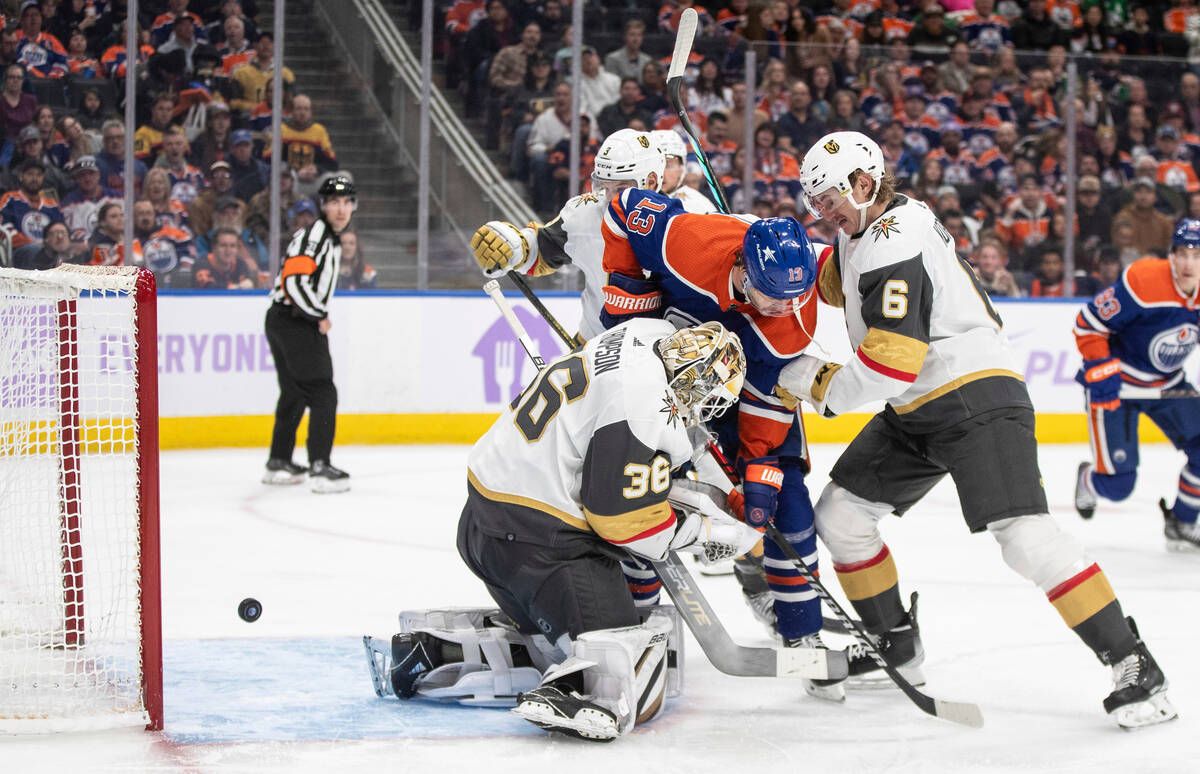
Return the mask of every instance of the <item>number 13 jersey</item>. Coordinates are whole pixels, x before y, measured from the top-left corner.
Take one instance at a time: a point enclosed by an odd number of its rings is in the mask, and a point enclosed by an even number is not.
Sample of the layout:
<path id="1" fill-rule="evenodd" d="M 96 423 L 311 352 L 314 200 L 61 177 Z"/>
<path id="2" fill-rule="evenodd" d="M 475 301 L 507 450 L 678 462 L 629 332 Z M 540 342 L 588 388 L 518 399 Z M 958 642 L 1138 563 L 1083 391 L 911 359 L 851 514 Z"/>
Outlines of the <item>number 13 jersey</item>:
<path id="1" fill-rule="evenodd" d="M 494 536 L 546 545 L 559 545 L 582 538 L 610 543 L 651 559 L 662 559 L 675 532 L 675 517 L 666 499 L 672 471 L 689 460 L 692 450 L 681 415 L 668 386 L 666 369 L 651 345 L 676 330 L 664 320 L 637 319 L 618 326 L 588 341 L 582 348 L 550 362 L 473 447 L 468 460 L 469 483 L 481 496 L 498 504 L 481 528 Z"/>

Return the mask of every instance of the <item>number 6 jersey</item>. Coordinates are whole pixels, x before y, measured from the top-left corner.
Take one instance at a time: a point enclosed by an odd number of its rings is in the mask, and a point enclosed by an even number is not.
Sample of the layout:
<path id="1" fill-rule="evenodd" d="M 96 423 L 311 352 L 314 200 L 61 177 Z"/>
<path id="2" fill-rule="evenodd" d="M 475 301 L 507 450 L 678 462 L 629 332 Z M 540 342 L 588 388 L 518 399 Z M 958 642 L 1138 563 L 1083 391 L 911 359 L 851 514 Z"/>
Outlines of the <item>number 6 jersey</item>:
<path id="1" fill-rule="evenodd" d="M 537 544 L 558 545 L 581 538 L 610 543 L 656 561 L 664 557 L 675 530 L 676 519 L 666 499 L 672 471 L 689 460 L 692 450 L 681 415 L 668 386 L 666 369 L 651 345 L 676 329 L 663 320 L 637 319 L 616 327 L 588 341 L 584 347 L 550 362 L 512 403 L 473 448 L 468 459 L 469 484 L 485 498 L 498 504 L 479 527 L 490 535 Z"/>
<path id="2" fill-rule="evenodd" d="M 956 255 L 952 238 L 926 205 L 898 194 L 882 215 L 854 237 L 840 232 L 835 252 L 819 265 L 818 288 L 822 301 L 843 308 L 851 345 L 855 350 L 848 363 L 830 376 L 825 405 L 837 415 L 872 401 L 884 399 L 902 426 L 915 434 L 935 431 L 987 410 L 1031 404 L 997 314 L 979 285 L 971 268 Z"/>

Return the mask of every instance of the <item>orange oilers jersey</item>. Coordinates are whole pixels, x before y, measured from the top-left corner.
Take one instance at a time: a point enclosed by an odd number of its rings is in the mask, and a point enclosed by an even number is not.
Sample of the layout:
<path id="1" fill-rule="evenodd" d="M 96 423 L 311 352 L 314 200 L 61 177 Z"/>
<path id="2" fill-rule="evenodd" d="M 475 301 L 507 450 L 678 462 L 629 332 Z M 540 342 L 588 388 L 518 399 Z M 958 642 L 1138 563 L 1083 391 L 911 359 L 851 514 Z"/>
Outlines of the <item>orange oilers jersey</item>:
<path id="1" fill-rule="evenodd" d="M 1170 387 L 1184 381 L 1183 362 L 1195 350 L 1200 330 L 1200 290 L 1184 297 L 1175 285 L 1168 259 L 1144 258 L 1131 264 L 1114 284 L 1096 296 L 1077 315 L 1074 332 L 1078 349 L 1085 359 L 1117 358 L 1120 362 L 1123 381 L 1137 386 Z"/>
<path id="2" fill-rule="evenodd" d="M 655 311 L 679 326 L 717 320 L 740 336 L 747 359 L 747 377 L 738 412 L 738 455 L 748 460 L 774 453 L 806 457 L 801 435 L 795 451 L 775 451 L 788 440 L 795 413 L 773 395 L 781 368 L 807 348 L 816 327 L 816 302 L 812 296 L 795 314 L 787 317 L 764 317 L 747 301 L 740 300 L 733 285 L 733 265 L 740 258 L 744 236 L 754 218 L 718 214 L 698 215 L 685 212 L 680 202 L 646 190 L 632 189 L 611 200 L 601 228 L 605 243 L 604 271 L 638 279 L 648 272 L 660 297 Z M 605 297 L 606 310 L 610 315 L 623 313 L 622 303 L 632 298 L 606 288 Z"/>

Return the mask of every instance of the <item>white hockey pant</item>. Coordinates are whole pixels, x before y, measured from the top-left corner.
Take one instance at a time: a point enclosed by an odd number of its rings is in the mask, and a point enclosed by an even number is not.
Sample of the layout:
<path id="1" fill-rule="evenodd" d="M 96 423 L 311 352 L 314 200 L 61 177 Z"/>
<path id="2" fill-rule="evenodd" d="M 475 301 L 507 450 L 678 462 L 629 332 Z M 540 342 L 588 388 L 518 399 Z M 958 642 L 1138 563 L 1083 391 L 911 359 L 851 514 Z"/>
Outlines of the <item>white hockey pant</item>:
<path id="1" fill-rule="evenodd" d="M 668 654 L 682 645 L 682 634 L 678 617 L 672 607 L 655 608 L 641 625 L 584 632 L 574 641 L 572 656 L 562 663 L 550 668 L 542 678 L 542 684 L 549 684 L 575 673 L 581 673 L 585 698 L 608 709 L 617 717 L 620 733 L 627 734 L 637 725 L 656 717 L 663 709 L 666 698 L 678 695 L 682 688 L 682 652 L 670 660 Z"/>
<path id="2" fill-rule="evenodd" d="M 1000 545 L 1003 559 L 1009 567 L 1047 592 L 1086 569 L 1091 563 L 1080 544 L 1061 530 L 1049 513 L 1014 517 L 990 523 L 987 529 Z M 867 560 L 879 554 L 884 545 L 878 527 L 879 520 L 893 511 L 889 504 L 864 500 L 831 482 L 825 488 L 815 508 L 818 535 L 828 548 L 835 563 L 850 563 Z"/>

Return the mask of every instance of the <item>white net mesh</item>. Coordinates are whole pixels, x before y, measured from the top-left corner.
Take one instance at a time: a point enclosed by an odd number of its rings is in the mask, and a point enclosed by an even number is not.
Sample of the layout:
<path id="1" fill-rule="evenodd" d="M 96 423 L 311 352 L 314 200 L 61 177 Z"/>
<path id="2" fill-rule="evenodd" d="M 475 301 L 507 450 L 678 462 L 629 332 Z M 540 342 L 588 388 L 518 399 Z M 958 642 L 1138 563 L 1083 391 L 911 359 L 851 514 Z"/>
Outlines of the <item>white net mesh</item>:
<path id="1" fill-rule="evenodd" d="M 146 723 L 147 715 L 143 700 L 140 581 L 135 284 L 138 270 L 66 268 L 34 273 L 0 268 L 0 731 L 30 731 Z"/>

